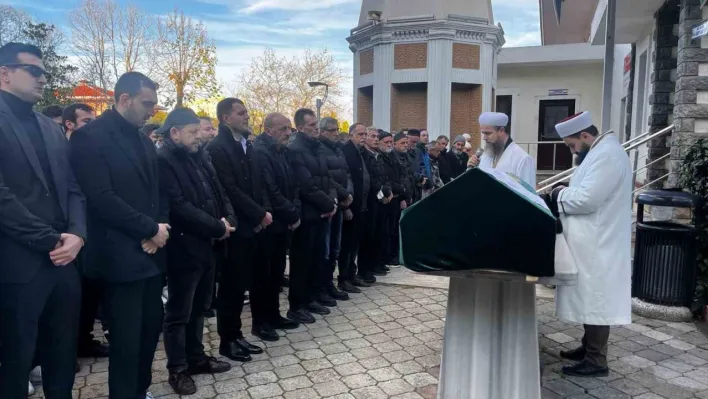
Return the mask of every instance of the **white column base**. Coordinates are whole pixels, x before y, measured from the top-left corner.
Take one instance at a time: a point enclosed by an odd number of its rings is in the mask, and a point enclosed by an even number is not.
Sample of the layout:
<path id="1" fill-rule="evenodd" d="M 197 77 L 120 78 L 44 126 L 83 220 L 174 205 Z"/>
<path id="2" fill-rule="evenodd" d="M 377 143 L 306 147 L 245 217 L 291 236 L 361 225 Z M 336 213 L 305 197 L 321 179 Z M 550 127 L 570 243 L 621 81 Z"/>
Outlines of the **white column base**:
<path id="1" fill-rule="evenodd" d="M 451 278 L 445 328 L 443 353 L 438 390 L 438 399 L 540 399 L 539 357 L 536 314 L 535 285 L 530 283 L 478 278 Z"/>

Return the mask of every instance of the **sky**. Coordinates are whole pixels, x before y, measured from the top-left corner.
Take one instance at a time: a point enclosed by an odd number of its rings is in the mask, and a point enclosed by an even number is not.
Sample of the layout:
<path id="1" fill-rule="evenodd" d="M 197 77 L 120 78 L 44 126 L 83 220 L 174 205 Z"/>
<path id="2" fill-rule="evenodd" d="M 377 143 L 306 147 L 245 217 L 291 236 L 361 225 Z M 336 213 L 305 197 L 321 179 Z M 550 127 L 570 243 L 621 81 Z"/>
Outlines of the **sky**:
<path id="1" fill-rule="evenodd" d="M 299 55 L 305 47 L 315 50 L 327 48 L 334 56 L 339 64 L 351 75 L 353 59 L 346 38 L 358 22 L 362 0 L 164 0 L 143 0 L 132 2 L 146 12 L 157 15 L 164 15 L 178 8 L 190 16 L 203 22 L 211 38 L 215 40 L 219 61 L 216 77 L 227 87 L 235 87 L 233 83 L 237 75 L 248 66 L 253 58 L 261 55 L 265 47 L 272 47 L 278 55 L 286 56 Z M 539 0 L 492 0 L 495 22 L 500 22 L 504 28 L 507 47 L 518 46 L 540 45 Z M 8 4 L 24 10 L 38 20 L 51 22 L 68 32 L 68 14 L 79 4 L 78 0 L 66 0 L 59 2 L 50 2 L 46 0 L 0 0 L 0 3 Z M 124 4 L 127 0 L 115 0 Z"/>

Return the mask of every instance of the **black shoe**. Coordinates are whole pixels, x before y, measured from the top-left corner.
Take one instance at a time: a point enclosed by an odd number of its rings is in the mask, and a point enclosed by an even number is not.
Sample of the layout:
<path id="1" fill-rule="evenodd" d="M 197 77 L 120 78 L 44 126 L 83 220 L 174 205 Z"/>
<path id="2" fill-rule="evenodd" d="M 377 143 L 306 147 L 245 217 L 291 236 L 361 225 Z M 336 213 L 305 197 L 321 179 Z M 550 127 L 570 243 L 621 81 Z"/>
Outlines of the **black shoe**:
<path id="1" fill-rule="evenodd" d="M 227 342 L 221 341 L 219 348 L 219 353 L 223 356 L 235 361 L 244 362 L 248 362 L 252 360 L 252 358 L 248 352 L 243 348 L 235 342 Z"/>
<path id="2" fill-rule="evenodd" d="M 562 368 L 562 373 L 566 375 L 580 377 L 606 377 L 609 373 L 609 368 L 595 365 L 587 361 L 583 361 L 573 366 L 567 366 Z"/>
<path id="3" fill-rule="evenodd" d="M 560 351 L 560 358 L 567 359 L 573 361 L 580 362 L 584 360 L 586 353 L 586 349 L 582 346 L 572 350 L 564 350 Z"/>
<path id="4" fill-rule="evenodd" d="M 197 388 L 195 383 L 187 371 L 179 371 L 174 373 L 170 372 L 168 381 L 170 385 L 173 389 L 178 395 L 191 395 L 197 393 Z"/>
<path id="5" fill-rule="evenodd" d="M 376 279 L 373 274 L 367 273 L 368 274 L 360 275 L 359 277 L 361 281 L 368 284 L 372 284 L 376 282 Z M 360 286 L 362 286 L 357 284 L 356 280 L 355 279 L 354 285 Z"/>
<path id="6" fill-rule="evenodd" d="M 212 318 L 216 316 L 214 309 L 210 309 L 204 312 L 204 317 L 207 318 Z"/>
<path id="7" fill-rule="evenodd" d="M 253 326 L 251 331 L 252 335 L 260 338 L 260 340 L 273 342 L 278 341 L 280 337 L 276 331 L 268 325 L 264 324 L 259 326 Z"/>
<path id="8" fill-rule="evenodd" d="M 372 274 L 375 276 L 385 276 L 387 275 L 387 271 L 383 268 L 381 267 L 377 267 L 372 270 Z"/>
<path id="9" fill-rule="evenodd" d="M 393 266 L 401 266 L 400 262 L 398 257 L 393 257 L 388 263 L 388 265 Z"/>
<path id="10" fill-rule="evenodd" d="M 345 292 L 340 291 L 335 288 L 334 285 L 332 285 L 326 288 L 327 294 L 336 300 L 338 300 L 345 301 L 350 299 L 348 294 Z"/>
<path id="11" fill-rule="evenodd" d="M 283 277 L 281 284 L 281 287 L 289 287 L 290 282 L 289 277 Z"/>
<path id="12" fill-rule="evenodd" d="M 335 299 L 331 297 L 328 293 L 322 292 L 316 296 L 315 301 L 324 306 L 331 307 L 336 307 L 337 305 Z"/>
<path id="13" fill-rule="evenodd" d="M 299 322 L 297 321 L 282 317 L 283 316 L 278 316 L 276 320 L 270 323 L 271 327 L 275 329 L 286 330 L 290 330 L 295 329 L 299 327 Z"/>
<path id="14" fill-rule="evenodd" d="M 314 313 L 322 315 L 326 315 L 330 314 L 330 310 L 326 307 L 317 302 L 313 301 L 306 305 L 306 310 L 312 313 Z"/>
<path id="15" fill-rule="evenodd" d="M 355 294 L 361 293 L 361 290 L 348 281 L 343 281 L 338 284 L 339 291 L 340 290 L 349 293 L 357 293 Z"/>
<path id="16" fill-rule="evenodd" d="M 376 282 L 376 281 L 375 277 L 371 276 L 370 276 L 373 281 L 370 283 L 366 281 L 363 280 L 361 276 L 355 275 L 352 281 L 352 285 L 356 286 L 357 287 L 362 287 L 366 288 L 371 286 L 372 283 Z"/>
<path id="17" fill-rule="evenodd" d="M 91 342 L 83 345 L 79 344 L 78 355 L 79 358 L 104 358 L 109 356 L 109 345 L 96 340 L 92 340 Z"/>
<path id="18" fill-rule="evenodd" d="M 388 271 L 389 273 L 391 269 L 386 265 L 381 266 L 382 269 L 388 273 Z"/>
<path id="19" fill-rule="evenodd" d="M 287 313 L 287 317 L 292 320 L 304 324 L 310 324 L 315 323 L 315 319 L 310 312 L 304 309 L 294 310 L 289 310 Z"/>
<path id="20" fill-rule="evenodd" d="M 251 354 L 261 354 L 265 351 L 260 347 L 252 344 L 247 341 L 243 338 L 242 338 L 235 341 L 237 345 L 238 345 L 247 352 Z"/>
<path id="21" fill-rule="evenodd" d="M 226 372 L 230 370 L 231 366 L 228 362 L 220 361 L 213 357 L 206 356 L 202 361 L 188 365 L 188 370 L 187 370 L 190 375 L 205 374 L 214 374 Z"/>

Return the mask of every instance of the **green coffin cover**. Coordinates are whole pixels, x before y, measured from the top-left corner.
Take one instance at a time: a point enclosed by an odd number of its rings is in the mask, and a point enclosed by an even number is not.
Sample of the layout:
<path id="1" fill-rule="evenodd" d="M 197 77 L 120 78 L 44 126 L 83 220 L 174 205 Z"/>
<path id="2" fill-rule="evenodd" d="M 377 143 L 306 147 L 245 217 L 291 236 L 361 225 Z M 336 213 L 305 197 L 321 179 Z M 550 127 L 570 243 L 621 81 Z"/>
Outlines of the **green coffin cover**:
<path id="1" fill-rule="evenodd" d="M 513 184 L 508 184 L 510 176 L 496 171 L 486 171 L 476 168 L 470 170 L 424 199 L 404 211 L 400 220 L 400 239 L 401 261 L 409 269 L 416 272 L 429 272 L 475 270 L 496 270 L 540 277 L 554 276 L 554 265 L 556 226 L 555 218 L 536 195 L 526 184 L 516 185 L 517 190 L 511 188 Z"/>

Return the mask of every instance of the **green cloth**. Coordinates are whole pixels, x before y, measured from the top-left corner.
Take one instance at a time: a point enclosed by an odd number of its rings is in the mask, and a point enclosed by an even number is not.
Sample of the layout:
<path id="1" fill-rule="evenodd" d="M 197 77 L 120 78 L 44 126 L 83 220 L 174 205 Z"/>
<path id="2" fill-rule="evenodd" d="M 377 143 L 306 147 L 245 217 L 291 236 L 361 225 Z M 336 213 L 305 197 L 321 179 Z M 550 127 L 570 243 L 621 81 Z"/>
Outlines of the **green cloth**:
<path id="1" fill-rule="evenodd" d="M 448 271 L 483 269 L 497 270 L 541 277 L 554 276 L 556 221 L 548 209 L 533 202 L 486 172 L 476 168 L 468 171 L 426 198 L 403 211 L 400 222 L 401 261 L 409 269 L 417 272 Z"/>

